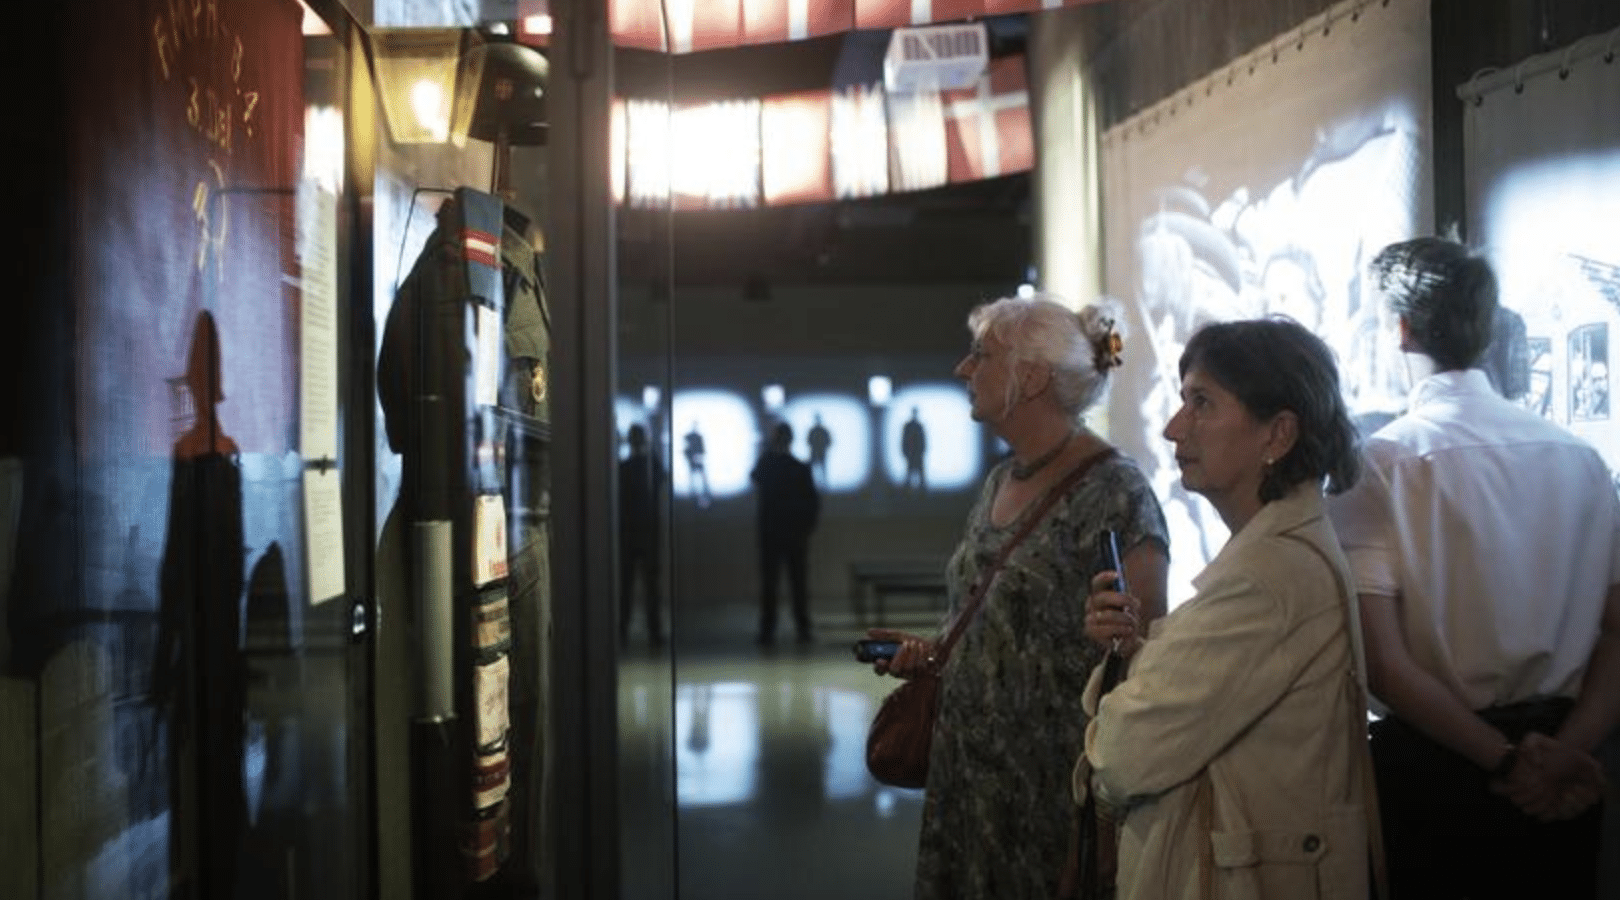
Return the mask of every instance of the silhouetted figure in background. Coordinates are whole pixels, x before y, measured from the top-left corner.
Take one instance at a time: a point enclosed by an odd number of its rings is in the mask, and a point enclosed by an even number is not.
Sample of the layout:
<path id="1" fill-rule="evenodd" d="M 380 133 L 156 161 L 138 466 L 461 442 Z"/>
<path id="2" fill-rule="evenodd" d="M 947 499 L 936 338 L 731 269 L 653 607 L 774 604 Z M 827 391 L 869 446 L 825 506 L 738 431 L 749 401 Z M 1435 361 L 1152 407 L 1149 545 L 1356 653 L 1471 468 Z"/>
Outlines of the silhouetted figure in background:
<path id="1" fill-rule="evenodd" d="M 204 310 L 195 325 L 186 367 L 186 382 L 195 406 L 195 421 L 174 446 L 167 529 L 161 571 L 159 624 L 151 695 L 167 724 L 170 798 L 169 827 L 170 873 L 175 879 L 172 897 L 203 898 L 236 896 L 236 858 L 247 811 L 242 777 L 245 730 L 246 673 L 240 638 L 245 570 L 241 474 L 236 443 L 221 430 L 215 407 L 223 398 L 217 329 L 211 315 Z"/>
<path id="2" fill-rule="evenodd" d="M 310 828 L 307 801 L 324 802 L 341 794 L 343 788 L 328 777 L 336 768 L 315 754 L 306 757 L 300 752 L 303 726 L 302 709 L 271 698 L 304 696 L 298 643 L 292 630 L 291 601 L 287 586 L 287 565 L 279 542 L 271 542 L 251 568 L 245 592 L 246 643 L 244 649 L 245 671 L 257 694 L 245 705 L 247 738 L 262 741 L 263 772 L 246 782 L 247 819 L 242 883 L 236 898 L 285 898 L 295 891 L 294 873 L 285 865 L 289 852 L 307 850 L 307 839 L 320 839 Z M 309 742 L 310 748 L 319 747 L 321 742 Z"/>
<path id="3" fill-rule="evenodd" d="M 807 435 L 807 441 L 810 454 L 809 463 L 820 487 L 824 489 L 827 487 L 827 456 L 832 440 L 829 430 L 824 425 L 820 414 L 815 414 L 814 422 Z"/>
<path id="4" fill-rule="evenodd" d="M 712 498 L 705 466 L 706 453 L 704 439 L 698 428 L 697 423 L 693 422 L 684 438 L 684 451 L 689 473 L 691 493 L 700 506 L 707 507 Z"/>
<path id="5" fill-rule="evenodd" d="M 649 450 L 646 427 L 638 423 L 630 426 L 627 432 L 629 454 L 619 462 L 619 539 L 620 611 L 619 628 L 621 644 L 628 644 L 636 581 L 640 579 L 645 611 L 645 622 L 649 641 L 654 647 L 662 644 L 660 564 L 660 500 L 664 474 L 661 464 Z"/>
<path id="6" fill-rule="evenodd" d="M 784 566 L 787 573 L 799 643 L 806 643 L 812 638 L 808 605 L 807 556 L 809 539 L 818 521 L 820 498 L 809 466 L 791 454 L 792 428 L 786 422 L 775 425 L 767 447 L 749 476 L 757 492 L 757 518 L 761 579 L 761 602 L 758 642 L 763 645 L 774 643 L 777 609 L 777 588 Z"/>
<path id="7" fill-rule="evenodd" d="M 926 431 L 920 420 L 918 407 L 913 407 L 910 418 L 903 426 L 901 436 L 901 449 L 906 465 L 904 487 L 926 492 L 927 486 L 924 463 L 927 447 Z"/>

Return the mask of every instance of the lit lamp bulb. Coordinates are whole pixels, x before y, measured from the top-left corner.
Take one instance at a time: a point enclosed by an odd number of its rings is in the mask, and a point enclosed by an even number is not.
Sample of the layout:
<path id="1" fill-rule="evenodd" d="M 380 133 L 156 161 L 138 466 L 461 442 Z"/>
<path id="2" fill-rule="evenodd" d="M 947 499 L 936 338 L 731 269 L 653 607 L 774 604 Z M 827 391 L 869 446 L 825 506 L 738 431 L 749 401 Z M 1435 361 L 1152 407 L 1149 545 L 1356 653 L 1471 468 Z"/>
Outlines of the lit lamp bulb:
<path id="1" fill-rule="evenodd" d="M 435 141 L 445 141 L 449 135 L 449 114 L 448 103 L 441 85 L 431 80 L 423 79 L 414 83 L 410 91 L 411 107 L 419 123 L 433 135 Z"/>

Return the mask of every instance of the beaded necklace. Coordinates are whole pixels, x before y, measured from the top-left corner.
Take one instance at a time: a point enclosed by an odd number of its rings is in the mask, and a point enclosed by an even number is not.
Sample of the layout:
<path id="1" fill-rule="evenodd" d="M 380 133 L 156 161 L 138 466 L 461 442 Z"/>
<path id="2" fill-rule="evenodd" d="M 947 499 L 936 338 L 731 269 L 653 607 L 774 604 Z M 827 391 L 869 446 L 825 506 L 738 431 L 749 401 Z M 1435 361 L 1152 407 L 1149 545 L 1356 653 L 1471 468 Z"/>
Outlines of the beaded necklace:
<path id="1" fill-rule="evenodd" d="M 1063 451 L 1076 434 L 1072 429 L 1060 442 L 1037 458 L 1025 464 L 1014 461 L 1010 474 L 1014 480 L 1023 481 L 1028 480 L 1053 461 Z"/>

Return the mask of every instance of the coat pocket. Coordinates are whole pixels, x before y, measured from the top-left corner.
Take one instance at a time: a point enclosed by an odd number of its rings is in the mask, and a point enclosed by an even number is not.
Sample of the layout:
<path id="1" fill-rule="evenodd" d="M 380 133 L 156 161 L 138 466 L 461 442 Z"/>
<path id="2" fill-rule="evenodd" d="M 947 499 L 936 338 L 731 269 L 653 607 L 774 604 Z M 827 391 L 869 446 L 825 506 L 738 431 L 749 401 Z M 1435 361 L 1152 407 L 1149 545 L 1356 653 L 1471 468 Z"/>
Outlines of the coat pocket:
<path id="1" fill-rule="evenodd" d="M 1215 869 L 1216 897 L 1238 900 L 1311 900 L 1364 900 L 1367 896 L 1366 826 L 1359 807 L 1341 807 L 1329 811 L 1315 827 L 1296 830 L 1266 830 L 1214 832 L 1211 836 L 1212 859 Z"/>

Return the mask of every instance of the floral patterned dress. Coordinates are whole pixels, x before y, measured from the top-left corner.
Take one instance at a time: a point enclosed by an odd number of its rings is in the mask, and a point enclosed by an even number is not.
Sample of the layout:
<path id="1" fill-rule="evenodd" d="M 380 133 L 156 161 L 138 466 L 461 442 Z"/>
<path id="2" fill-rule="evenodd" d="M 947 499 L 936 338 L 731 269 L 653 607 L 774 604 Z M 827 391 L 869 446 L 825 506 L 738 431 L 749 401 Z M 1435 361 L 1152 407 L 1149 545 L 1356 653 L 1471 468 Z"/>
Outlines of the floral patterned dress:
<path id="1" fill-rule="evenodd" d="M 1081 705 L 1082 690 L 1103 652 L 1084 635 L 1084 608 L 1091 578 L 1102 569 L 1096 548 L 1101 530 L 1116 530 L 1122 555 L 1146 540 L 1168 549 L 1167 525 L 1151 488 L 1135 463 L 1118 454 L 1101 461 L 1052 506 L 1006 563 L 946 664 L 919 841 L 916 897 L 1011 900 L 1054 897 L 1068 850 L 1071 824 L 1070 772 L 1082 749 L 1086 720 Z M 1023 524 L 1022 517 L 1000 528 L 989 520 L 992 501 L 1011 468 L 1006 461 L 991 472 L 967 520 L 965 535 L 948 565 L 952 615 L 967 600 L 971 586 Z"/>

